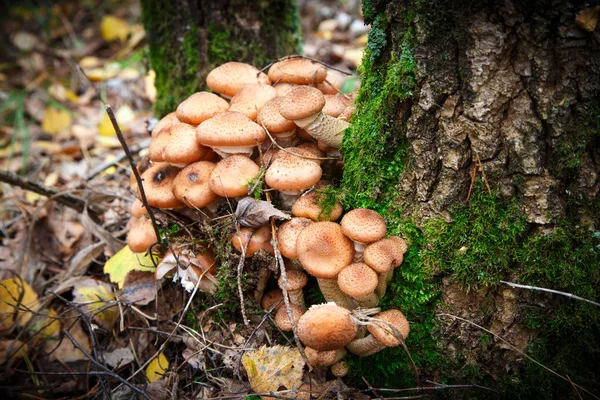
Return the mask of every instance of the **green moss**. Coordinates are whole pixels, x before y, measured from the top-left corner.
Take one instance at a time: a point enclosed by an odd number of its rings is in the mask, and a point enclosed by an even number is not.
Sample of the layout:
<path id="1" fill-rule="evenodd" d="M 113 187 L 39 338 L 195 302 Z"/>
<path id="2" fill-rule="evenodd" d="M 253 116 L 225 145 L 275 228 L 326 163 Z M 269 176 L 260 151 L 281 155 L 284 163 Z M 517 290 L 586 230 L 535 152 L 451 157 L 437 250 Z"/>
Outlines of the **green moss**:
<path id="1" fill-rule="evenodd" d="M 337 189 L 333 187 L 324 187 L 316 190 L 318 195 L 317 203 L 322 209 L 322 210 L 317 219 L 320 220 L 330 220 L 331 213 L 336 204 L 340 201 L 341 197 L 341 192 Z"/>

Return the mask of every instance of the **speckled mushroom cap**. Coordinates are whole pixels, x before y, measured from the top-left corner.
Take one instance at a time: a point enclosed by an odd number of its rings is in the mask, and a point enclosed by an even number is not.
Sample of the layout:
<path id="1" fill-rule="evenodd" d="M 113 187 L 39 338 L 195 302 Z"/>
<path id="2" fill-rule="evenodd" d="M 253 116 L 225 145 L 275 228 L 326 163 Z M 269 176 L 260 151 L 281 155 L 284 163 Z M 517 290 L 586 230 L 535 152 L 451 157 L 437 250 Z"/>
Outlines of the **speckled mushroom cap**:
<path id="1" fill-rule="evenodd" d="M 160 162 L 164 161 L 164 153 L 165 149 L 169 142 L 171 137 L 171 128 L 175 125 L 184 125 L 179 122 L 172 122 L 167 124 L 159 131 L 153 136 L 149 145 L 148 152 L 148 156 L 151 161 L 156 162 Z"/>
<path id="2" fill-rule="evenodd" d="M 340 226 L 333 222 L 316 222 L 303 229 L 298 236 L 297 243 L 297 250 L 300 262 L 308 273 L 318 278 L 329 279 L 335 278 L 342 269 L 351 263 L 354 255 L 354 248 L 352 242 L 343 234 Z"/>
<path id="3" fill-rule="evenodd" d="M 259 112 L 257 120 L 259 124 L 264 124 L 265 128 L 271 133 L 277 134 L 278 133 L 289 131 L 296 128 L 295 122 L 284 118 L 279 111 L 281 103 L 283 99 L 282 97 L 275 97 L 267 102 Z"/>
<path id="4" fill-rule="evenodd" d="M 349 105 L 348 105 L 338 117 L 338 119 L 345 121 L 349 121 L 356 110 L 356 106 L 353 104 Z"/>
<path id="5" fill-rule="evenodd" d="M 303 217 L 308 218 L 314 221 L 335 221 L 340 218 L 343 211 L 342 205 L 337 200 L 328 214 L 324 213 L 323 207 L 319 204 L 321 200 L 321 194 L 316 190 L 297 198 L 291 207 L 292 214 L 297 217 Z"/>
<path id="6" fill-rule="evenodd" d="M 155 163 L 141 175 L 144 189 L 149 206 L 166 209 L 184 207 L 184 204 L 175 197 L 172 189 L 174 180 L 181 169 L 165 163 Z M 139 189 L 137 195 L 140 199 Z"/>
<path id="7" fill-rule="evenodd" d="M 286 119 L 295 121 L 304 119 L 319 113 L 325 105 L 325 98 L 321 91 L 313 87 L 305 86 L 298 86 L 290 91 L 283 99 L 280 105 L 280 113 Z"/>
<path id="8" fill-rule="evenodd" d="M 323 113 L 337 118 L 345 109 L 352 100 L 345 96 L 341 95 L 333 95 L 328 94 L 324 95 L 326 103 L 322 110 Z"/>
<path id="9" fill-rule="evenodd" d="M 286 272 L 286 276 L 287 284 L 286 291 L 293 291 L 300 290 L 307 284 L 308 280 L 307 274 L 300 270 L 290 270 Z M 282 276 L 280 277 L 278 281 L 278 285 L 282 288 L 283 282 Z"/>
<path id="10" fill-rule="evenodd" d="M 364 208 L 359 208 L 350 211 L 341 219 L 341 224 L 344 234 L 353 240 L 362 243 L 370 243 L 382 239 L 385 235 L 387 230 L 384 218 L 375 211 Z"/>
<path id="11" fill-rule="evenodd" d="M 408 337 L 410 330 L 409 323 L 404 315 L 398 310 L 392 309 L 379 313 L 372 318 L 382 320 L 388 323 L 398 330 L 404 340 Z M 392 347 L 400 345 L 400 340 L 393 334 L 393 330 L 385 322 L 373 321 L 375 325 L 369 325 L 368 329 L 371 334 L 378 341 L 388 347 Z"/>
<path id="12" fill-rule="evenodd" d="M 261 308 L 264 310 L 269 310 L 279 302 L 278 308 L 284 305 L 283 298 L 283 294 L 281 289 L 273 289 L 264 293 L 261 302 Z"/>
<path id="13" fill-rule="evenodd" d="M 242 113 L 252 120 L 256 120 L 258 112 L 264 107 L 267 102 L 277 96 L 277 91 L 271 85 L 257 84 L 250 84 L 242 87 L 235 96 L 231 99 L 229 111 Z"/>
<path id="14" fill-rule="evenodd" d="M 378 276 L 376 272 L 367 265 L 363 263 L 355 263 L 347 266 L 337 275 L 338 285 L 343 292 L 354 298 L 363 298 L 374 292 L 378 283 Z"/>
<path id="15" fill-rule="evenodd" d="M 281 307 L 277 309 L 275 317 L 275 323 L 281 330 L 286 331 L 291 331 L 293 328 L 288 316 L 286 307 Z M 298 322 L 300 318 L 304 313 L 304 309 L 294 304 L 290 304 L 290 308 L 292 313 L 292 318 L 294 319 L 294 323 L 297 327 Z"/>
<path id="16" fill-rule="evenodd" d="M 198 161 L 187 166 L 179 172 L 174 181 L 173 188 L 173 192 L 176 198 L 184 203 L 191 208 L 201 208 L 206 206 L 216 200 L 219 196 L 210 189 L 209 182 L 210 175 L 217 164 L 207 161 Z"/>
<path id="17" fill-rule="evenodd" d="M 171 112 L 166 115 L 160 120 L 158 121 L 152 130 L 151 136 L 154 137 L 158 134 L 159 131 L 167 125 L 174 122 L 179 122 L 179 119 L 177 117 L 176 112 Z"/>
<path id="18" fill-rule="evenodd" d="M 301 85 L 316 84 L 324 81 L 327 76 L 327 69 L 322 65 L 305 58 L 298 57 L 296 58 L 290 58 L 274 63 L 270 68 L 268 72 L 269 79 L 273 82 L 287 82 Z"/>
<path id="19" fill-rule="evenodd" d="M 343 347 L 355 338 L 357 333 L 357 326 L 350 317 L 350 311 L 331 303 L 313 306 L 300 318 L 297 326 L 299 339 L 307 346 L 320 351 L 334 350 Z"/>
<path id="20" fill-rule="evenodd" d="M 190 163 L 204 159 L 211 149 L 204 146 L 199 143 L 196 136 L 196 129 L 190 125 L 183 123 L 173 123 L 164 129 L 158 137 L 160 138 L 167 137 L 165 146 L 162 154 L 164 161 L 177 166 L 182 167 Z"/>
<path id="21" fill-rule="evenodd" d="M 382 239 L 371 244 L 366 247 L 363 255 L 365 263 L 377 272 L 382 273 L 386 272 L 400 265 L 403 261 L 403 255 L 404 249 L 401 244 L 397 239 L 387 238 L 386 239 Z"/>
<path id="22" fill-rule="evenodd" d="M 273 86 L 277 91 L 279 97 L 282 97 L 288 94 L 293 88 L 297 86 L 296 84 L 285 82 L 278 82 Z"/>
<path id="23" fill-rule="evenodd" d="M 397 251 L 402 253 L 403 254 L 407 252 L 408 246 L 405 240 L 397 236 L 390 236 L 392 237 L 387 238 L 391 240 L 395 243 Z"/>
<path id="24" fill-rule="evenodd" d="M 212 191 L 218 195 L 224 197 L 234 197 L 247 195 L 248 189 L 248 185 L 260 172 L 260 168 L 249 158 L 243 155 L 235 154 L 218 162 L 215 167 L 210 176 L 209 184 Z"/>
<path id="25" fill-rule="evenodd" d="M 140 176 L 154 164 L 155 163 L 151 160 L 150 160 L 149 156 L 146 156 L 139 160 L 136 166 L 136 168 Z M 136 175 L 132 172 L 130 176 L 130 189 L 133 193 L 137 193 L 138 189 L 138 185 L 135 176 Z"/>
<path id="26" fill-rule="evenodd" d="M 285 257 L 291 259 L 297 259 L 298 257 L 296 246 L 298 236 L 302 230 L 314 222 L 306 218 L 292 218 L 292 219 L 282 224 L 277 230 L 277 237 L 281 254 Z"/>
<path id="27" fill-rule="evenodd" d="M 246 246 L 246 257 L 252 256 L 256 252 L 262 249 L 274 255 L 274 250 L 270 242 L 271 240 L 271 230 L 270 226 L 266 225 L 255 231 L 251 228 L 245 227 L 240 228 L 238 232 L 234 233 L 231 239 L 232 244 L 237 251 L 242 252 L 242 246 Z"/>
<path id="28" fill-rule="evenodd" d="M 230 108 L 228 102 L 220 97 L 212 93 L 203 91 L 195 93 L 179 104 L 176 111 L 176 115 L 179 121 L 195 126 L 212 117 L 218 113 L 227 111 Z"/>
<path id="29" fill-rule="evenodd" d="M 302 191 L 312 186 L 318 182 L 322 175 L 322 170 L 319 164 L 305 158 L 300 157 L 287 153 L 280 153 L 280 156 L 275 159 L 268 168 L 265 174 L 265 182 L 270 187 L 282 191 Z"/>
<path id="30" fill-rule="evenodd" d="M 347 363 L 344 361 L 338 361 L 331 366 L 331 374 L 337 377 L 343 377 L 347 375 L 349 371 L 349 367 Z"/>
<path id="31" fill-rule="evenodd" d="M 310 347 L 305 347 L 304 351 L 310 363 L 313 367 L 320 366 L 329 366 L 335 363 L 337 359 L 337 354 L 336 350 L 319 351 Z"/>
<path id="32" fill-rule="evenodd" d="M 340 92 L 342 85 L 343 78 L 338 72 L 331 70 L 327 71 L 326 79 L 322 82 L 315 85 L 316 88 L 323 92 L 323 94 L 330 94 L 334 95 Z"/>
<path id="33" fill-rule="evenodd" d="M 200 143 L 206 146 L 215 147 L 244 147 L 248 146 L 253 147 L 261 143 L 266 139 L 266 135 L 263 129 L 245 115 L 241 113 L 230 111 L 218 114 L 200 124 L 197 129 L 197 136 Z"/>
<path id="34" fill-rule="evenodd" d="M 319 159 L 325 157 L 325 153 L 321 151 L 318 147 L 316 143 L 309 141 L 310 142 L 305 142 L 291 149 L 299 149 L 300 153 L 301 154 L 312 157 L 311 160 L 322 164 L 324 160 Z"/>
<path id="35" fill-rule="evenodd" d="M 153 244 L 157 241 L 157 238 L 150 219 L 148 216 L 142 216 L 135 219 L 132 224 L 127 236 L 127 244 L 132 252 L 139 253 L 146 252 L 150 247 Z"/>
<path id="36" fill-rule="evenodd" d="M 142 216 L 147 213 L 147 211 L 141 200 L 137 199 L 135 199 L 132 203 L 130 208 L 130 212 L 132 216 L 138 218 Z"/>
<path id="37" fill-rule="evenodd" d="M 243 85 L 258 83 L 267 84 L 271 83 L 268 77 L 264 73 L 260 73 L 256 67 L 248 64 L 237 62 L 228 62 L 212 70 L 207 76 L 206 81 L 209 88 L 213 91 L 230 98 L 234 96 Z"/>

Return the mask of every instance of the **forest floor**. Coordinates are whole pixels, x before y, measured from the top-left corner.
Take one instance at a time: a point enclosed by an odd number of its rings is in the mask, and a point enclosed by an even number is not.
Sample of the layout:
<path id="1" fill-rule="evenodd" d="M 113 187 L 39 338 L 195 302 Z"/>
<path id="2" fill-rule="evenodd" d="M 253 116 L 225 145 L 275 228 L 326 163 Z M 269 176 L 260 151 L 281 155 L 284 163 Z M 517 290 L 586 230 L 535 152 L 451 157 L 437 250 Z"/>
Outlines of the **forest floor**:
<path id="1" fill-rule="evenodd" d="M 244 326 L 238 317 L 228 317 L 226 302 L 240 301 L 234 297 L 227 299 L 194 298 L 178 284 L 166 280 L 157 283 L 151 268 L 140 268 L 135 256 L 123 250 L 133 196 L 129 188 L 130 167 L 103 104 L 110 105 L 135 157 L 146 155 L 149 142 L 148 125 L 153 123 L 152 105 L 156 97 L 153 74 L 146 61 L 145 34 L 137 1 L 107 2 L 96 1 L 62 2 L 60 6 L 38 6 L 36 2 L 11 8 L 2 25 L 3 52 L 0 56 L 0 341 L 0 391 L 8 398 L 90 398 L 105 395 L 114 398 L 137 396 L 154 399 L 177 398 L 241 398 L 254 392 L 241 365 L 241 354 L 266 343 L 284 343 L 292 338 L 282 339 L 269 314 L 253 315 L 251 326 Z M 368 29 L 362 23 L 359 4 L 305 1 L 301 6 L 305 54 L 337 67 L 354 71 L 360 61 Z M 278 366 L 259 357 L 268 375 Z M 315 382 L 326 383 L 325 372 L 315 373 Z M 333 383 L 327 396 L 333 396 L 342 383 Z"/>

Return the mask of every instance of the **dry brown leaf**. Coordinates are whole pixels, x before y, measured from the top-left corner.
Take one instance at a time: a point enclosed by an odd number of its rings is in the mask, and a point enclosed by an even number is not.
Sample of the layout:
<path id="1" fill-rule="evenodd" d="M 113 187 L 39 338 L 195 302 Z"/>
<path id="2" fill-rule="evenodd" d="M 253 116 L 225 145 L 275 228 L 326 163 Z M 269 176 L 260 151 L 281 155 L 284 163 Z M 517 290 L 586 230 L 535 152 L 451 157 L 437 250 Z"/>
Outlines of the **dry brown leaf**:
<path id="1" fill-rule="evenodd" d="M 272 347 L 264 346 L 257 350 L 245 354 L 242 358 L 242 362 L 247 372 L 251 388 L 258 393 L 268 393 L 286 389 L 298 389 L 302 384 L 303 368 L 305 364 L 303 359 L 298 349 L 277 345 Z"/>
<path id="2" fill-rule="evenodd" d="M 273 216 L 278 219 L 290 219 L 290 216 L 284 213 L 273 206 L 270 201 L 256 200 L 250 197 L 245 197 L 238 202 L 235 214 L 238 222 L 240 225 L 248 227 L 257 228 L 263 226 L 269 222 L 269 218 Z"/>
<path id="3" fill-rule="evenodd" d="M 44 342 L 44 351 L 50 353 L 50 360 L 59 360 L 63 362 L 73 362 L 81 360 L 87 360 L 86 355 L 74 346 L 70 339 L 65 336 L 60 339 L 49 339 Z M 71 327 L 68 327 L 68 331 L 78 345 L 80 345 L 89 355 L 91 352 L 91 347 L 88 335 L 84 331 L 79 322 L 75 322 Z M 64 316 L 75 318 L 79 315 L 74 309 L 71 313 Z M 68 319 L 72 321 L 74 319 Z"/>
<path id="4" fill-rule="evenodd" d="M 593 32 L 596 28 L 598 21 L 600 17 L 600 6 L 586 8 L 581 11 L 577 14 L 575 22 L 579 27 L 588 32 Z"/>
<path id="5" fill-rule="evenodd" d="M 118 348 L 112 351 L 103 354 L 104 360 L 106 364 L 113 368 L 120 367 L 124 366 L 130 363 L 134 360 L 134 356 L 132 352 L 127 346 L 123 348 Z"/>
<path id="6" fill-rule="evenodd" d="M 133 303 L 136 305 L 147 305 L 155 299 L 157 294 L 157 283 L 153 272 L 132 270 L 128 272 L 125 278 L 121 295 L 122 298 L 128 302 Z"/>

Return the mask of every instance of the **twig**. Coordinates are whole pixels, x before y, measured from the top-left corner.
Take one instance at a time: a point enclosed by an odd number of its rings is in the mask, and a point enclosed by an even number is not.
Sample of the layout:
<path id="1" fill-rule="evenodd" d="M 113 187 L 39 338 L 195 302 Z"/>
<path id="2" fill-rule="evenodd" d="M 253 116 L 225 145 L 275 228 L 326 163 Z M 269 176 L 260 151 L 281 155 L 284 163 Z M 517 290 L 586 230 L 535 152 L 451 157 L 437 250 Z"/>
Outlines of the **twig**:
<path id="1" fill-rule="evenodd" d="M 259 71 L 257 75 L 263 72 L 273 65 L 274 63 L 289 59 L 298 58 L 303 58 L 320 64 L 328 68 L 349 76 L 351 76 L 352 72 L 339 69 L 319 60 L 315 59 L 311 57 L 300 55 L 290 55 L 278 59 L 268 64 Z"/>
<path id="2" fill-rule="evenodd" d="M 377 388 L 369 387 L 366 389 L 361 390 L 361 392 L 372 391 L 377 391 L 393 393 L 397 393 L 413 391 L 436 391 L 450 389 L 482 389 L 498 393 L 497 391 L 483 386 L 472 384 L 466 385 L 444 385 L 430 386 L 407 388 L 397 389 L 381 388 Z"/>
<path id="3" fill-rule="evenodd" d="M 84 175 L 83 179 L 87 181 L 93 178 L 97 175 L 109 168 L 117 164 L 126 158 L 126 153 L 123 151 L 113 159 L 96 166 L 85 175 Z M 147 148 L 150 142 L 150 139 L 146 139 L 139 144 L 135 146 L 131 146 L 130 149 L 132 153 L 136 153 L 140 151 L 145 148 Z"/>
<path id="4" fill-rule="evenodd" d="M 499 281 L 502 283 L 512 287 L 524 289 L 535 290 L 556 294 L 557 294 L 574 299 L 586 302 L 596 306 L 600 307 L 600 303 L 595 302 L 575 295 L 570 293 L 558 291 L 556 290 L 539 287 L 534 286 L 524 285 L 514 283 L 505 281 Z"/>
<path id="5" fill-rule="evenodd" d="M 471 181 L 469 188 L 467 197 L 466 201 L 468 202 L 470 198 L 475 181 L 477 173 L 477 163 L 473 163 L 473 171 Z"/>
<path id="6" fill-rule="evenodd" d="M 245 326 L 248 326 L 250 321 L 248 319 L 245 310 L 244 297 L 242 287 L 242 280 L 241 280 L 246 254 L 246 249 L 249 242 L 245 245 L 242 242 L 241 234 L 238 228 L 238 240 L 242 251 L 237 267 L 237 281 L 238 291 L 240 299 L 240 304 L 243 321 Z"/>
<path id="7" fill-rule="evenodd" d="M 485 184 L 489 194 L 491 195 L 491 190 L 486 177 L 483 165 L 477 152 L 475 150 L 475 152 L 479 166 L 480 166 L 482 174 L 484 181 Z"/>
<path id="8" fill-rule="evenodd" d="M 519 349 L 507 340 L 487 329 L 473 322 L 468 320 L 451 314 L 443 313 L 439 313 L 438 316 L 444 316 L 454 318 L 472 325 L 482 330 L 507 344 L 511 349 L 532 362 L 546 370 L 552 374 L 568 382 L 577 388 L 582 390 L 594 398 L 600 400 L 600 397 L 598 397 L 583 387 L 571 381 L 533 358 Z"/>
<path id="9" fill-rule="evenodd" d="M 9 171 L 0 171 L 0 181 L 7 183 L 11 185 L 21 187 L 21 188 L 50 198 L 54 198 L 57 202 L 82 213 L 85 208 L 85 200 L 67 193 L 62 193 L 57 189 L 35 182 L 30 181 Z M 102 210 L 97 206 L 89 207 L 91 212 L 96 218 L 102 214 Z"/>

